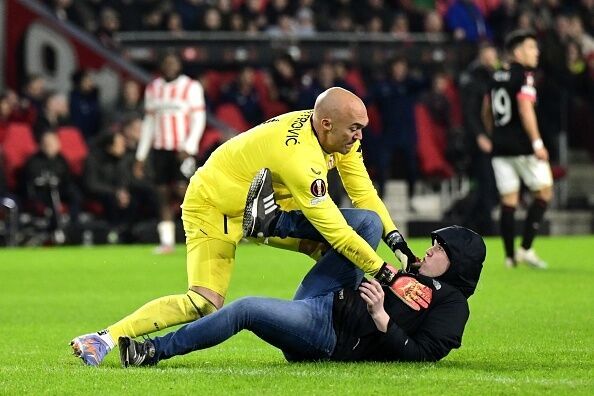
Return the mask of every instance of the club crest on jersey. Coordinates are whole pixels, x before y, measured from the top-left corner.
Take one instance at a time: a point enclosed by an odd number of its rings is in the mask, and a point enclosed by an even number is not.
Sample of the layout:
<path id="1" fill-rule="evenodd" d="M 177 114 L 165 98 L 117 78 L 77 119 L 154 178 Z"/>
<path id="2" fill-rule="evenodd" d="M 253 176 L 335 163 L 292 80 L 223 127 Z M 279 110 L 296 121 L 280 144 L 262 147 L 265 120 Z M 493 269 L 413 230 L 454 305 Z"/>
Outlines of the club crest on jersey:
<path id="1" fill-rule="evenodd" d="M 314 180 L 310 187 L 311 194 L 315 197 L 322 197 L 326 195 L 327 189 L 325 181 L 321 179 L 318 179 Z"/>

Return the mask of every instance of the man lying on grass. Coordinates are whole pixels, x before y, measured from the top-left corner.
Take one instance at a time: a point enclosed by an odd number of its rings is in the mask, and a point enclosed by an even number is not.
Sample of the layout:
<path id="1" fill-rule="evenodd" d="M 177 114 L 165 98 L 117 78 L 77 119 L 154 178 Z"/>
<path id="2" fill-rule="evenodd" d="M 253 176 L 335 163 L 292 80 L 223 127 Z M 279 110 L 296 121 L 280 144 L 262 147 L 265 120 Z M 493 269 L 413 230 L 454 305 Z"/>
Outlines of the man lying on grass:
<path id="1" fill-rule="evenodd" d="M 431 232 L 432 244 L 416 268 L 410 272 L 399 272 L 395 279 L 377 279 L 363 280 L 363 272 L 334 250 L 327 251 L 304 278 L 293 301 L 259 297 L 248 297 L 240 299 L 212 314 L 188 324 L 164 336 L 138 343 L 129 337 L 119 337 L 120 358 L 124 367 L 153 365 L 162 360 L 217 345 L 244 329 L 250 330 L 266 342 L 282 350 L 288 361 L 322 360 L 347 361 L 438 361 L 460 345 L 465 325 L 469 316 L 468 298 L 473 294 L 479 278 L 486 252 L 485 244 L 479 235 L 464 227 L 452 226 Z M 374 212 L 363 210 L 352 210 L 356 216 L 348 216 L 350 225 L 376 249 L 384 228 L 379 218 Z M 319 233 L 310 225 L 304 227 L 302 221 L 299 237 L 320 241 Z"/>

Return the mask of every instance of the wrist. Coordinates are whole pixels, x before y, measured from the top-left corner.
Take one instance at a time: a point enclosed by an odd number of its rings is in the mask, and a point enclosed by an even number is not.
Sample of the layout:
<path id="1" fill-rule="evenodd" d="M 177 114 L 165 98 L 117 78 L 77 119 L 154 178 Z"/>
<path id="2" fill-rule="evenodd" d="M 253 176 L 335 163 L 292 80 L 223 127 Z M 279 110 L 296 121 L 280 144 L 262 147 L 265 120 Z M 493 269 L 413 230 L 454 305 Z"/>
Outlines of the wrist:
<path id="1" fill-rule="evenodd" d="M 385 285 L 391 285 L 395 280 L 396 275 L 397 271 L 393 266 L 385 262 L 384 263 L 374 277 L 380 284 Z"/>
<path id="2" fill-rule="evenodd" d="M 535 139 L 537 140 L 532 141 L 532 147 L 534 151 L 537 151 L 544 148 L 544 144 L 542 139 L 541 138 Z"/>

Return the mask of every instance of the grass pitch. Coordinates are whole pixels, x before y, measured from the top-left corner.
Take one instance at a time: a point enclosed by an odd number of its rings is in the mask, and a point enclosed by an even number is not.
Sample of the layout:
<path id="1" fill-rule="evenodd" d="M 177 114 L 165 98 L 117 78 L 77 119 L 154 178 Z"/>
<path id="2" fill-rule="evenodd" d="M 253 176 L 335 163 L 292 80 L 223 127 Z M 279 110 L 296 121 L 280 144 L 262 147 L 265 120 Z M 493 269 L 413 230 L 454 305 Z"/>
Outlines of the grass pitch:
<path id="1" fill-rule="evenodd" d="M 489 239 L 487 258 L 477 293 L 470 299 L 471 316 L 463 338 L 463 346 L 437 364 L 363 363 L 323 363 L 291 364 L 285 362 L 280 352 L 246 331 L 218 347 L 165 361 L 153 368 L 120 369 L 117 351 L 112 352 L 100 368 L 87 367 L 70 355 L 69 340 L 76 335 L 101 329 L 155 297 L 183 292 L 186 287 L 184 248 L 180 246 L 174 255 L 163 257 L 152 256 L 150 246 L 79 247 L 0 250 L 0 394 L 184 394 L 206 395 L 249 394 L 526 394 L 594 394 L 594 261 L 592 257 L 594 237 L 538 238 L 536 246 L 540 254 L 550 262 L 550 270 L 538 271 L 523 267 L 510 271 L 503 267 L 502 247 L 499 239 Z M 249 244 L 240 246 L 228 300 L 247 295 L 259 295 L 289 298 L 312 262 L 298 254 Z M 429 238 L 412 240 L 411 247 L 420 254 L 429 244 Z M 383 246 L 381 255 L 393 262 L 392 254 Z"/>

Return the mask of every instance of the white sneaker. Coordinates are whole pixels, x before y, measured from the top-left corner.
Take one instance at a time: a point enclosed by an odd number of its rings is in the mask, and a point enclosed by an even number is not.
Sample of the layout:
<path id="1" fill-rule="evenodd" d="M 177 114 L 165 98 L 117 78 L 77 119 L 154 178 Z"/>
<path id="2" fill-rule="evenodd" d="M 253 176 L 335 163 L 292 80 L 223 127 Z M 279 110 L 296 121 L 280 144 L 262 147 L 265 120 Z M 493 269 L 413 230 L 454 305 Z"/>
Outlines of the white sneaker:
<path id="1" fill-rule="evenodd" d="M 509 257 L 506 257 L 504 263 L 506 268 L 516 268 L 517 266 L 517 262 L 513 259 Z"/>
<path id="2" fill-rule="evenodd" d="M 516 262 L 520 263 L 524 263 L 533 268 L 540 269 L 545 269 L 548 267 L 547 263 L 538 257 L 533 248 L 527 250 L 520 247 L 516 253 Z"/>

